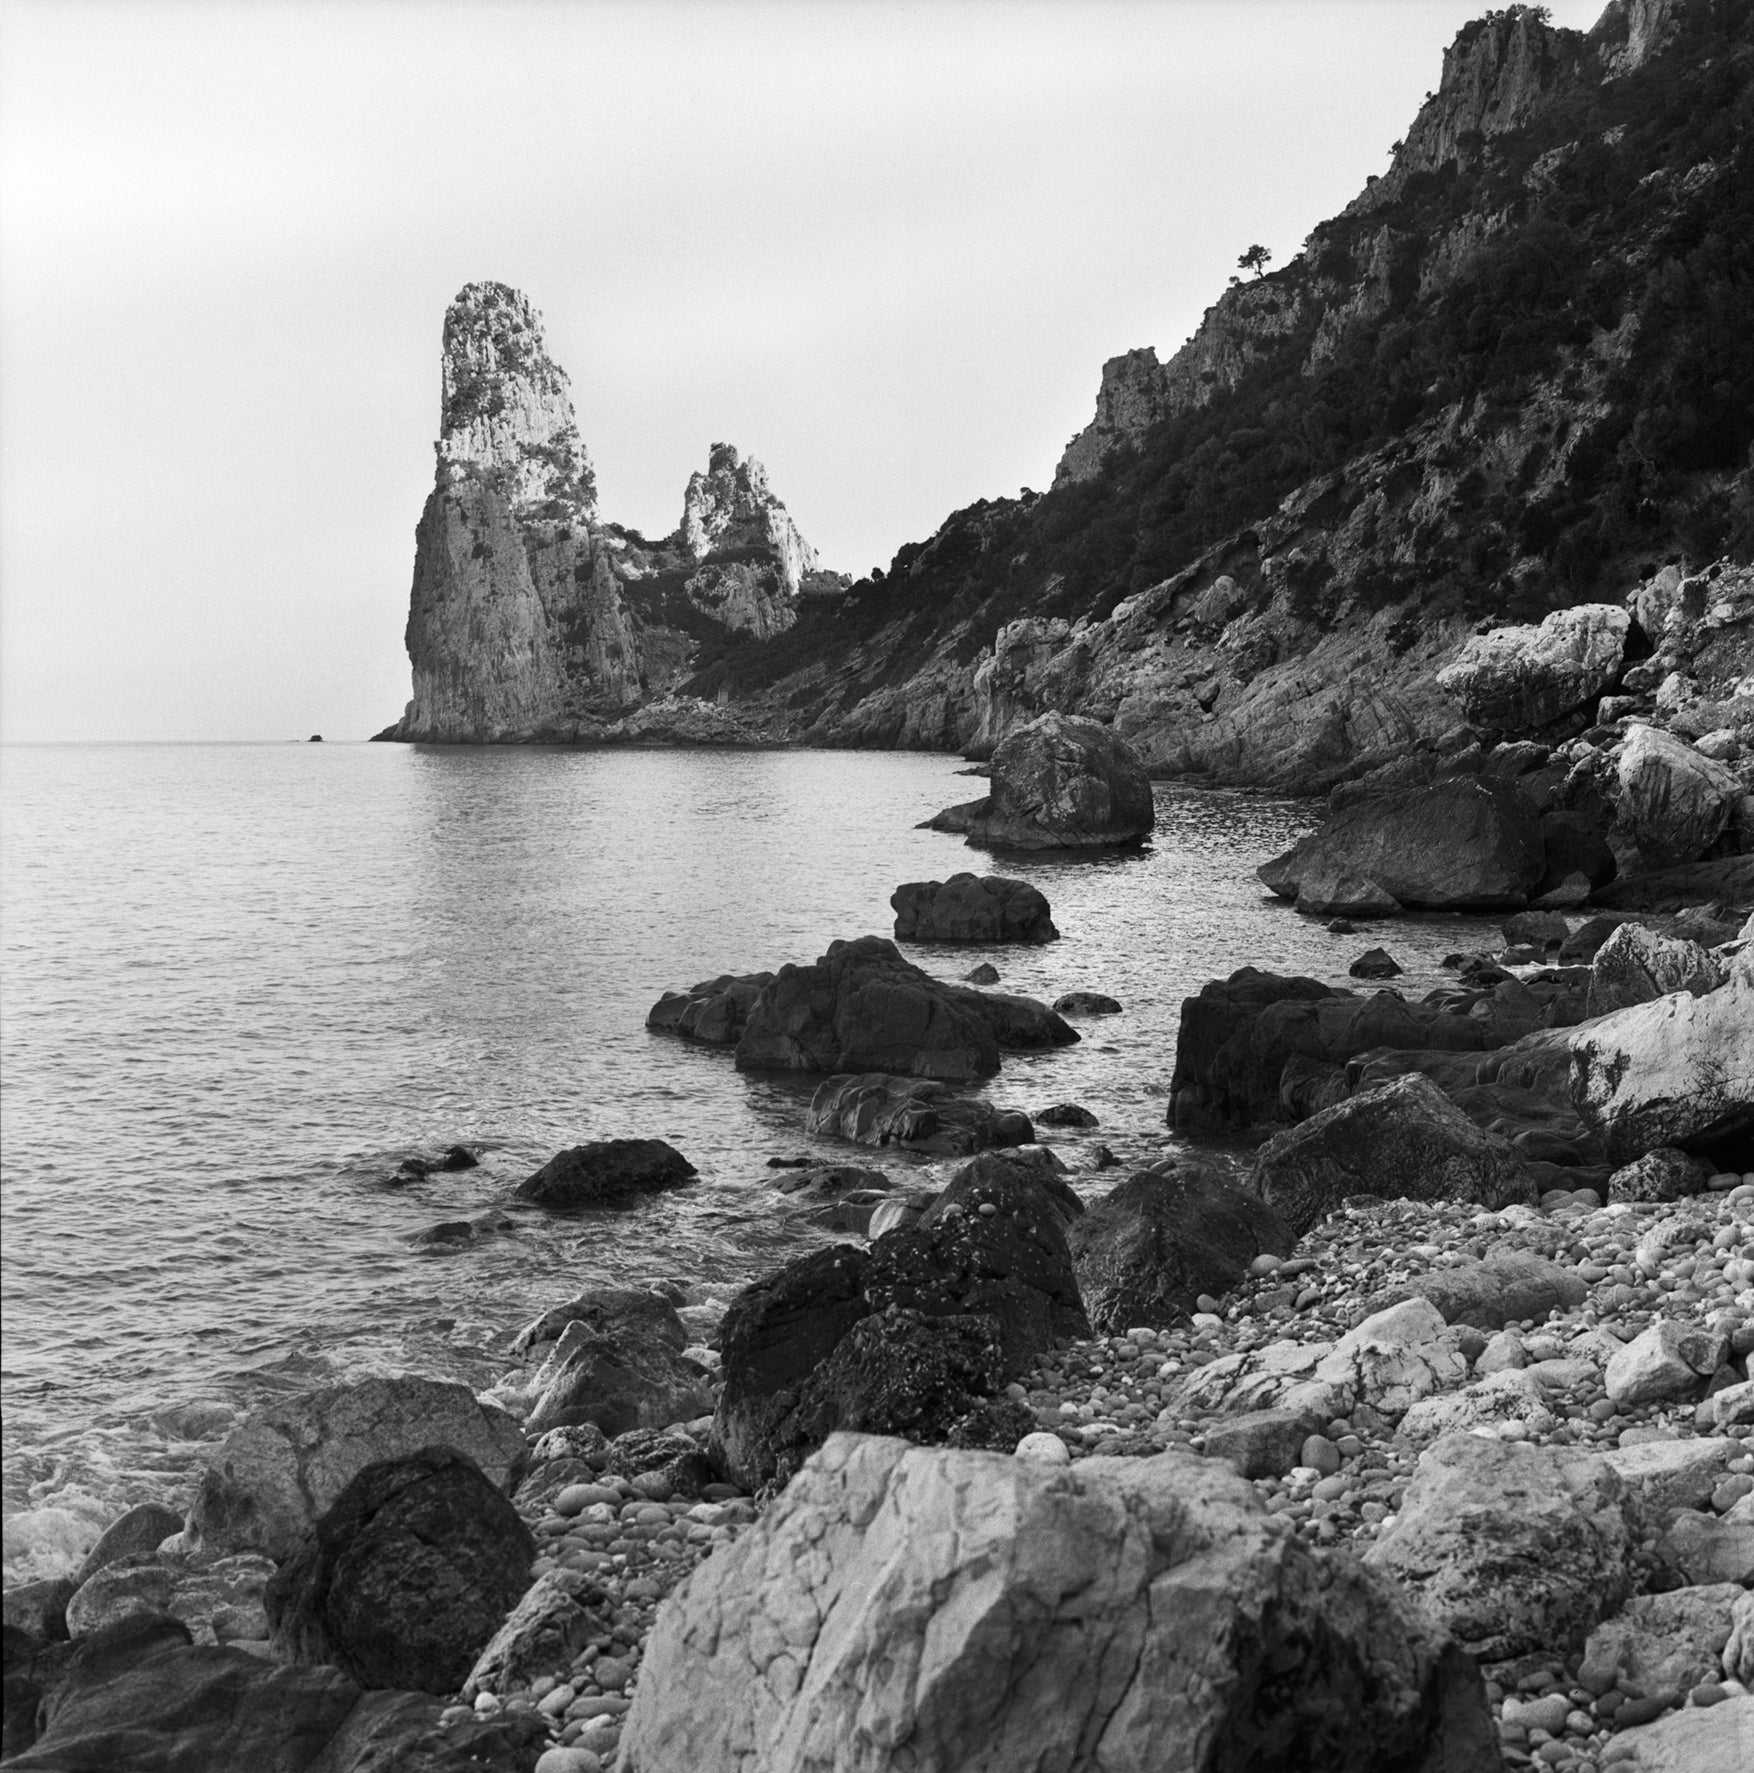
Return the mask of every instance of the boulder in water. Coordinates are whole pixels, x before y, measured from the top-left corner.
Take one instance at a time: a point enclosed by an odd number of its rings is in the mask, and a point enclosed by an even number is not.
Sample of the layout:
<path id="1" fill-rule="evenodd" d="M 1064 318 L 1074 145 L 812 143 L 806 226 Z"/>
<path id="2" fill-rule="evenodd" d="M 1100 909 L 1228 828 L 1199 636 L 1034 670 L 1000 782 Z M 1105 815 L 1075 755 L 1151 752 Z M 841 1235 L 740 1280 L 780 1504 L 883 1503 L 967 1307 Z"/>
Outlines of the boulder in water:
<path id="1" fill-rule="evenodd" d="M 813 967 L 784 966 L 758 999 L 736 1048 L 739 1070 L 784 1069 L 838 1073 L 879 1070 L 916 1077 L 963 1081 L 994 1075 L 999 1068 L 1001 1051 L 1076 1043 L 1078 1035 L 1063 1019 L 1032 999 L 943 983 L 906 961 L 888 939 L 867 937 L 834 943 Z"/>
<path id="2" fill-rule="evenodd" d="M 929 943 L 1013 943 L 1043 944 L 1060 939 L 1046 898 L 1037 888 L 1021 880 L 962 872 L 944 881 L 911 882 L 897 888 L 890 901 L 896 914 L 894 935 L 899 940 Z"/>
<path id="3" fill-rule="evenodd" d="M 282 1662 L 335 1665 L 365 1688 L 418 1689 L 443 1694 L 457 1690 L 498 1625 L 528 1588 L 536 1543 L 511 1503 L 465 1456 L 447 1448 L 433 1448 L 367 1467 L 354 1477 L 268 1584 L 266 1603 L 272 1648 Z"/>
<path id="4" fill-rule="evenodd" d="M 1515 909 L 1525 905 L 1546 869 L 1540 818 L 1529 799 L 1512 784 L 1469 777 L 1450 779 L 1354 803 L 1333 814 L 1318 831 L 1257 870 L 1260 879 L 1278 896 L 1296 900 L 1306 873 L 1349 872 L 1368 879 L 1404 906 L 1415 909 Z"/>
<path id="5" fill-rule="evenodd" d="M 1400 975 L 1403 969 L 1384 948 L 1378 947 L 1366 951 L 1355 959 L 1347 969 L 1350 976 L 1369 980 L 1388 979 Z"/>
<path id="6" fill-rule="evenodd" d="M 959 1097 L 945 1084 L 878 1073 L 830 1077 L 816 1091 L 806 1117 L 806 1129 L 872 1145 L 892 1145 L 949 1156 L 968 1156 L 990 1147 L 1032 1143 L 1034 1129 L 1026 1114 L 1000 1110 L 984 1099 Z"/>
<path id="7" fill-rule="evenodd" d="M 1150 835 L 1156 819 L 1150 778 L 1135 751 L 1110 729 L 1091 720 L 1050 712 L 1010 733 L 994 751 L 990 766 L 990 793 L 984 799 L 949 808 L 924 823 L 931 829 L 964 833 L 969 844 L 994 848 L 1039 849 L 1113 847 L 1138 843 Z"/>
<path id="8" fill-rule="evenodd" d="M 1339 918 L 1396 915 L 1401 909 L 1399 901 L 1374 881 L 1335 862 L 1321 861 L 1300 875 L 1295 898 L 1296 909 L 1309 915 Z"/>
<path id="9" fill-rule="evenodd" d="M 517 1197 L 554 1210 L 625 1205 L 650 1194 L 676 1188 L 692 1181 L 699 1172 L 682 1154 L 661 1139 L 616 1139 L 591 1142 L 563 1150 L 516 1188 Z"/>

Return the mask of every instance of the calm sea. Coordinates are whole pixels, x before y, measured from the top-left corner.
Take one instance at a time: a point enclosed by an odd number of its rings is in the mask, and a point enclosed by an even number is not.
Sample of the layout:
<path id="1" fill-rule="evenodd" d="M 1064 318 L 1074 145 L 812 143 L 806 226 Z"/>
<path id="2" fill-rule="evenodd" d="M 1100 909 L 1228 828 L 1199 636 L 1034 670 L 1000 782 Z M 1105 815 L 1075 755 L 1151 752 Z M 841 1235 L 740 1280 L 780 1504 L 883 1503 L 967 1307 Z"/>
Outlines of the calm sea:
<path id="1" fill-rule="evenodd" d="M 801 1135 L 810 1083 L 739 1076 L 728 1056 L 646 1034 L 643 1016 L 661 991 L 716 974 L 814 959 L 834 937 L 891 932 L 890 892 L 902 881 L 995 870 L 994 860 L 915 822 L 981 790 L 942 755 L 438 748 L 333 744 L 13 747 L 1 752 L 4 1132 L 4 1503 L 7 1582 L 68 1569 L 101 1524 L 134 1500 L 181 1497 L 201 1440 L 269 1393 L 409 1367 L 485 1384 L 502 1369 L 508 1332 L 591 1282 L 676 1278 L 721 1297 L 818 1237 L 786 1220 L 768 1157 L 857 1155 Z M 1265 898 L 1251 870 L 1309 822 L 1310 807 L 1227 794 L 1161 789 L 1157 842 L 1140 856 L 1000 863 L 1046 892 L 1065 939 L 1043 950 L 912 950 L 912 959 L 946 978 L 992 958 L 1009 988 L 1048 999 L 1084 987 L 1117 996 L 1126 1013 L 1086 1023 L 1081 1046 L 1009 1060 L 989 1094 L 1008 1107 L 1082 1101 L 1124 1161 L 1159 1150 L 1180 998 L 1244 962 L 1338 979 L 1363 940 L 1338 940 Z M 514 1232 L 452 1253 L 412 1243 L 430 1225 L 484 1211 L 561 1146 L 618 1135 L 666 1137 L 699 1166 L 701 1182 L 623 1213 L 557 1221 L 514 1206 Z M 1484 927 L 1451 917 L 1398 925 L 1387 936 L 1416 990 L 1438 982 L 1437 960 Z M 479 1170 L 394 1185 L 399 1160 L 464 1140 L 483 1153 Z"/>

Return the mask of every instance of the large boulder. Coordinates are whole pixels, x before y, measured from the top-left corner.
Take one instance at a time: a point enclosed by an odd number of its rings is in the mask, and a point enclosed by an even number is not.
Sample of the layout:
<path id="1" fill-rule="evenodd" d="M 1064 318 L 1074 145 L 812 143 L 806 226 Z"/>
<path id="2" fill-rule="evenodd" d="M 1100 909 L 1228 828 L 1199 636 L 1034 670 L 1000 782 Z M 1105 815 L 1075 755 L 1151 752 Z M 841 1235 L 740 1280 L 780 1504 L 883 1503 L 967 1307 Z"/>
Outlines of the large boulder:
<path id="1" fill-rule="evenodd" d="M 1188 1164 L 1156 1168 L 1130 1176 L 1071 1225 L 1068 1240 L 1082 1298 L 1095 1330 L 1119 1335 L 1134 1327 L 1167 1325 L 1187 1321 L 1202 1294 L 1220 1296 L 1240 1282 L 1258 1254 L 1289 1255 L 1294 1239 L 1266 1202 L 1210 1167 Z"/>
<path id="2" fill-rule="evenodd" d="M 550 1308 L 521 1329 L 512 1340 L 513 1352 L 527 1355 L 539 1349 L 547 1354 L 572 1323 L 582 1323 L 598 1334 L 642 1345 L 658 1345 L 680 1354 L 689 1343 L 689 1332 L 671 1300 L 655 1290 L 635 1288 L 593 1288 L 558 1306 Z"/>
<path id="3" fill-rule="evenodd" d="M 1620 819 L 1646 865 L 1658 869 L 1694 862 L 1705 854 L 1729 822 L 1731 811 L 1745 791 L 1733 770 L 1704 756 L 1687 742 L 1657 728 L 1639 725 L 1629 734 L 1621 750 L 1617 766 Z"/>
<path id="4" fill-rule="evenodd" d="M 1474 1202 L 1490 1208 L 1534 1200 L 1537 1190 L 1521 1156 L 1507 1141 L 1478 1127 L 1427 1078 L 1415 1072 L 1343 1101 L 1265 1142 L 1254 1160 L 1251 1183 L 1298 1237 L 1350 1195 Z"/>
<path id="5" fill-rule="evenodd" d="M 733 1047 L 740 1038 L 762 990 L 772 982 L 772 972 L 760 972 L 747 975 L 720 975 L 681 992 L 665 992 L 647 1015 L 646 1028 L 654 1032 L 671 1034 L 708 1045 Z"/>
<path id="6" fill-rule="evenodd" d="M 1661 936 L 1639 923 L 1628 922 L 1617 926 L 1592 958 L 1587 1011 L 1592 1018 L 1681 991 L 1700 997 L 1724 983 L 1725 971 L 1709 951 L 1696 942 Z"/>
<path id="7" fill-rule="evenodd" d="M 1468 777 L 1445 780 L 1349 805 L 1334 813 L 1320 829 L 1257 870 L 1260 879 L 1278 896 L 1296 900 L 1305 874 L 1344 872 L 1364 877 L 1407 908 L 1445 910 L 1520 909 L 1544 876 L 1545 855 L 1539 815 L 1533 803 L 1512 784 Z"/>
<path id="8" fill-rule="evenodd" d="M 194 1538 L 209 1551 L 258 1551 L 279 1561 L 287 1557 L 357 1473 L 370 1465 L 439 1445 L 466 1454 L 494 1485 L 509 1494 L 525 1460 L 524 1438 L 515 1420 L 503 1410 L 482 1403 L 462 1384 L 408 1375 L 363 1380 L 288 1397 L 254 1412 L 222 1443 L 203 1472 L 189 1520 Z"/>
<path id="9" fill-rule="evenodd" d="M 997 1073 L 1001 1050 L 1071 1045 L 1080 1037 L 1060 1016 L 1031 999 L 940 982 L 905 960 L 890 940 L 866 937 L 834 942 L 814 966 L 783 966 L 752 1009 L 735 1053 L 739 1070 L 784 1069 L 834 1073 L 884 1071 L 905 1076 L 963 1082 Z"/>
<path id="10" fill-rule="evenodd" d="M 1396 1520 L 1366 1555 L 1365 1563 L 1403 1581 L 1418 1594 L 1425 1609 L 1478 1658 L 1497 1661 L 1533 1652 L 1562 1656 L 1579 1649 L 1599 1621 L 1613 1613 L 1630 1588 L 1634 1540 L 1623 1511 L 1624 1483 L 1601 1458 L 1458 1432 L 1440 1438 L 1422 1455 Z"/>
<path id="11" fill-rule="evenodd" d="M 1222 1463 L 1173 1454 L 1147 1459 L 1094 1458 L 1072 1466 L 843 1435 L 833 1438 L 754 1527 L 702 1565 L 658 1614 L 621 1744 L 621 1773 L 732 1773 L 759 1761 L 764 1773 L 909 1766 L 919 1773 L 1140 1773 L 1182 1767 L 1221 1773 L 1283 1766 L 1469 1770 L 1497 1765 L 1497 1746 L 1478 1674 L 1393 1585 L 1272 1529 L 1250 1486 Z"/>
<path id="12" fill-rule="evenodd" d="M 67 1635 L 82 1638 L 133 1614 L 159 1614 L 182 1620 L 197 1643 L 261 1639 L 267 1634 L 263 1594 L 276 1565 L 261 1553 L 235 1553 L 220 1557 L 171 1555 L 154 1551 L 129 1554 L 109 1561 L 83 1581 L 66 1606 Z"/>
<path id="13" fill-rule="evenodd" d="M 41 1706 L 41 1735 L 5 1764 L 26 1773 L 264 1773 L 527 1773 L 546 1738 L 546 1721 L 531 1712 L 438 1725 L 443 1702 L 423 1692 L 366 1691 L 334 1666 L 280 1666 L 238 1646 L 193 1644 L 179 1621 L 156 1615 L 134 1615 L 80 1643 L 66 1661 Z"/>
<path id="14" fill-rule="evenodd" d="M 1555 611 L 1538 624 L 1497 628 L 1464 642 L 1455 660 L 1436 674 L 1437 685 L 1461 701 L 1467 720 L 1476 726 L 1503 731 L 1521 731 L 1545 726 L 1592 701 L 1611 686 L 1621 666 L 1630 619 L 1625 609 L 1605 604 L 1586 604 Z"/>
<path id="15" fill-rule="evenodd" d="M 897 940 L 948 943 L 1046 943 L 1059 939 L 1046 896 L 1028 882 L 997 876 L 979 876 L 963 871 L 946 880 L 908 883 L 897 888 L 890 900 L 896 914 L 894 934 Z"/>
<path id="16" fill-rule="evenodd" d="M 534 1398 L 525 1426 L 528 1433 L 539 1434 L 555 1428 L 590 1424 L 612 1437 L 637 1428 L 661 1427 L 705 1414 L 712 1406 L 707 1370 L 685 1356 L 672 1334 L 652 1334 L 634 1325 L 584 1316 L 566 1323 L 527 1390 Z"/>
<path id="17" fill-rule="evenodd" d="M 1034 1424 L 1025 1411 L 1007 1409 L 998 1394 L 1057 1342 L 1088 1333 L 1064 1230 L 1081 1209 L 1074 1195 L 1042 1159 L 994 1153 L 965 1166 L 917 1224 L 884 1233 L 865 1252 L 848 1245 L 804 1256 L 737 1295 L 720 1326 L 723 1385 L 714 1416 L 713 1449 L 725 1469 L 751 1488 L 785 1479 L 836 1429 L 905 1433 L 912 1438 L 1010 1446 Z"/>
<path id="18" fill-rule="evenodd" d="M 1622 1010 L 1576 1029 L 1568 1038 L 1572 1097 L 1579 1114 L 1601 1134 L 1609 1161 L 1620 1165 L 1666 1145 L 1696 1150 L 1754 1130 L 1754 948 L 1746 948 L 1731 961 L 1729 982 L 1701 998 L 1682 991 Z"/>
<path id="19" fill-rule="evenodd" d="M 969 844 L 993 848 L 1042 849 L 1111 847 L 1141 842 L 1154 829 L 1155 809 L 1150 779 L 1139 756 L 1117 733 L 1091 720 L 1050 712 L 1015 730 L 997 746 L 991 759 L 988 797 L 946 809 L 925 823 L 929 828 L 966 834 Z"/>
<path id="20" fill-rule="evenodd" d="M 625 1205 L 650 1194 L 684 1186 L 699 1173 L 679 1151 L 661 1139 L 616 1139 L 592 1142 L 563 1150 L 517 1187 L 518 1197 L 553 1210 Z"/>
<path id="21" fill-rule="evenodd" d="M 1033 1141 L 1034 1131 L 1028 1116 L 1018 1111 L 1001 1111 L 984 1099 L 959 1097 L 947 1085 L 933 1081 L 871 1073 L 828 1078 L 816 1091 L 806 1115 L 805 1129 L 871 1145 L 893 1145 L 941 1155 L 966 1156 L 991 1147 L 1022 1145 Z"/>
<path id="22" fill-rule="evenodd" d="M 272 1650 L 282 1662 L 335 1665 L 365 1688 L 419 1689 L 441 1694 L 457 1690 L 486 1643 L 528 1587 L 536 1543 L 509 1500 L 465 1457 L 448 1448 L 434 1448 L 368 1467 L 356 1475 L 268 1584 L 266 1606 Z"/>

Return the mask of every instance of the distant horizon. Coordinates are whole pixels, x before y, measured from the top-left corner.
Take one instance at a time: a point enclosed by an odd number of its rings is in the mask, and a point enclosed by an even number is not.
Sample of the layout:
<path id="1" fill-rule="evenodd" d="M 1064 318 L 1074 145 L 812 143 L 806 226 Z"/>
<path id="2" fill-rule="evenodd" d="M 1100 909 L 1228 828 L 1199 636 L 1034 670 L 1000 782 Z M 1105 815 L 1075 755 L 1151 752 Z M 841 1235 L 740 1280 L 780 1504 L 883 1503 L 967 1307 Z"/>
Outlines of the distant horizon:
<path id="1" fill-rule="evenodd" d="M 974 500 L 1047 489 L 1064 444 L 1091 419 L 1102 362 L 1142 345 L 1173 355 L 1258 240 L 1282 266 L 1389 161 L 1460 26 L 1486 9 L 1462 0 L 1180 0 L 1175 4 L 708 4 L 210 5 L 10 0 L 0 28 L 0 740 L 19 743 L 335 742 L 366 739 L 398 717 L 410 690 L 403 642 L 416 522 L 431 484 L 443 309 L 469 280 L 511 283 L 543 314 L 548 351 L 569 376 L 605 519 L 659 537 L 675 530 L 687 479 L 720 440 L 757 459 L 825 566 L 861 577 Z M 1590 29 L 1601 0 L 1558 0 L 1555 23 Z"/>

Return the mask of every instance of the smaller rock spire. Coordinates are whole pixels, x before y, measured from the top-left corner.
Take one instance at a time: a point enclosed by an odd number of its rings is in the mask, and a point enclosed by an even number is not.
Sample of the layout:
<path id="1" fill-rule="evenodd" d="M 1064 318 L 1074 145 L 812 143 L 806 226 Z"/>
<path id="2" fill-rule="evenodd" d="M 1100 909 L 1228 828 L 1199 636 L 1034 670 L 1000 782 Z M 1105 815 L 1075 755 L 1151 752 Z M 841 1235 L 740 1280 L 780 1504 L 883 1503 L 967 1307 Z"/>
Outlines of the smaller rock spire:
<path id="1" fill-rule="evenodd" d="M 734 446 L 720 442 L 711 446 L 708 472 L 692 474 L 685 495 L 681 534 L 684 547 L 697 562 L 734 549 L 757 548 L 772 551 L 787 596 L 795 596 L 805 575 L 820 570 L 818 552 L 804 539 L 784 505 L 772 494 L 764 465 L 752 458 L 745 461 Z"/>

